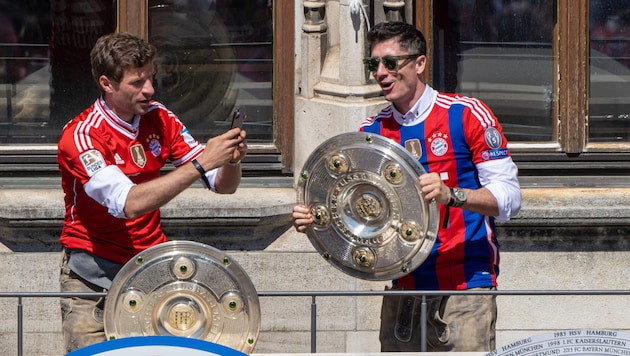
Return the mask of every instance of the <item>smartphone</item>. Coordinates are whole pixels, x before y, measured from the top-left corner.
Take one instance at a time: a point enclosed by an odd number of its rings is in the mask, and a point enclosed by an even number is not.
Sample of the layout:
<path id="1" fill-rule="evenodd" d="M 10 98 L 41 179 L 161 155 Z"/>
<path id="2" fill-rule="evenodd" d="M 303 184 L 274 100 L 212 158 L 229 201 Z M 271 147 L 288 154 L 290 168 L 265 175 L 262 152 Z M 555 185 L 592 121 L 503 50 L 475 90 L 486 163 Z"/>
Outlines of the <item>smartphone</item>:
<path id="1" fill-rule="evenodd" d="M 244 118 L 239 108 L 235 108 L 232 114 L 232 118 L 231 127 L 232 128 L 238 127 L 242 129 L 243 127 L 243 122 Z"/>

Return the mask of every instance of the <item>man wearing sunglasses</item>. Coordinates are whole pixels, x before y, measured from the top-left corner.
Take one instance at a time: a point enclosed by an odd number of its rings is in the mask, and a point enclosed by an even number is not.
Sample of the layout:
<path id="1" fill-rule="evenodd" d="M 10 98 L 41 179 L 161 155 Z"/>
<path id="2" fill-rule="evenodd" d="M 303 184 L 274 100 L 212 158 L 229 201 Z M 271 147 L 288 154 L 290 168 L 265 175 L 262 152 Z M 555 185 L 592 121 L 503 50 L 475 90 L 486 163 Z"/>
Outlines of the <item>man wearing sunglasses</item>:
<path id="1" fill-rule="evenodd" d="M 516 166 L 512 161 L 501 126 L 491 110 L 480 100 L 460 95 L 437 92 L 426 83 L 424 72 L 427 66 L 426 42 L 422 33 L 412 26 L 401 22 L 391 22 L 375 25 L 366 36 L 372 53 L 363 63 L 380 86 L 384 96 L 391 104 L 376 115 L 366 119 L 361 123 L 360 131 L 380 134 L 396 141 L 415 154 L 427 173 L 418 177 L 425 201 L 435 200 L 439 206 L 441 220 L 437 238 L 429 256 L 416 270 L 393 282 L 392 288 L 422 290 L 471 290 L 488 291 L 496 289 L 499 266 L 498 242 L 496 238 L 495 221 L 507 221 L 521 209 L 521 195 Z M 460 352 L 485 351 L 495 350 L 496 296 L 481 293 L 474 295 L 430 296 L 427 300 L 427 352 L 453 351 Z M 384 296 L 382 308 L 380 338 L 382 351 L 421 351 L 420 297 Z M 310 211 L 305 205 L 297 205 L 293 210 L 294 225 L 297 231 L 304 232 L 313 221 Z"/>

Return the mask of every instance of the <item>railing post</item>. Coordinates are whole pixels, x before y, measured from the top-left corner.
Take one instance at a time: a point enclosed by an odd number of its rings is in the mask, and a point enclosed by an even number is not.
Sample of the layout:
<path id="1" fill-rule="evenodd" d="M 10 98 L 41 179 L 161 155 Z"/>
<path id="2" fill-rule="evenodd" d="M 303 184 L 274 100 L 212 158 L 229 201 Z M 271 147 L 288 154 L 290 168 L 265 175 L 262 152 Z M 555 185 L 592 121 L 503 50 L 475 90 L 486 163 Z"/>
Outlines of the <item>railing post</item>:
<path id="1" fill-rule="evenodd" d="M 427 336 L 427 310 L 426 295 L 422 294 L 421 305 L 421 352 L 426 352 L 427 350 L 426 338 Z"/>
<path id="2" fill-rule="evenodd" d="M 17 346 L 18 350 L 16 355 L 21 356 L 23 355 L 23 308 L 22 297 L 18 297 L 17 318 L 18 325 L 17 326 L 18 339 L 17 340 Z"/>
<path id="3" fill-rule="evenodd" d="M 317 319 L 316 313 L 317 315 L 316 296 L 314 295 L 312 296 L 311 311 L 311 353 L 316 353 L 316 317 Z"/>

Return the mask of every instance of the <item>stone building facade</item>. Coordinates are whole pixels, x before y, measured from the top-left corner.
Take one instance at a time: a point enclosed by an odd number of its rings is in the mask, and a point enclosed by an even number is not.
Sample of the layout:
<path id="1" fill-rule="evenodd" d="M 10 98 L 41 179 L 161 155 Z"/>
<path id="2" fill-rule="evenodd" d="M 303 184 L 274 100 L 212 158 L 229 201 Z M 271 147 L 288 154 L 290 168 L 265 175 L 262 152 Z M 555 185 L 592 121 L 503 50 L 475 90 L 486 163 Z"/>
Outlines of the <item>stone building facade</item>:
<path id="1" fill-rule="evenodd" d="M 282 291 L 381 291 L 389 283 L 359 280 L 339 272 L 318 255 L 305 236 L 294 232 L 289 214 L 296 201 L 295 182 L 306 159 L 321 142 L 339 133 L 356 131 L 360 119 L 374 113 L 386 103 L 360 63 L 365 51 L 365 17 L 352 0 L 322 1 L 294 0 L 294 45 L 295 63 L 293 119 L 294 145 L 289 177 L 270 182 L 247 178 L 236 194 L 228 196 L 211 195 L 194 185 L 162 209 L 165 229 L 171 239 L 191 239 L 209 244 L 227 252 L 245 269 L 259 292 Z M 627 295 L 606 295 L 606 291 L 630 290 L 629 257 L 630 197 L 625 166 L 617 167 L 616 176 L 602 177 L 594 172 L 580 176 L 552 178 L 540 176 L 528 165 L 522 169 L 523 206 L 519 216 L 498 226 L 502 252 L 499 290 L 516 293 L 499 296 L 498 345 L 504 345 L 529 336 L 556 330 L 593 328 L 630 331 Z M 58 298 L 28 297 L 19 300 L 10 293 L 58 292 L 59 239 L 63 214 L 63 196 L 56 178 L 27 178 L 16 184 L 7 173 L 0 187 L 0 265 L 4 271 L 0 284 L 0 307 L 6 320 L 0 327 L 0 353 L 13 355 L 18 346 L 18 312 L 22 313 L 24 355 L 61 355 L 61 329 Z M 376 296 L 316 297 L 316 351 L 329 353 L 378 352 L 380 297 Z M 311 326 L 312 298 L 302 297 L 261 297 L 261 327 L 255 353 L 306 353 L 312 350 Z M 365 7 L 375 22 L 398 19 L 409 21 L 418 18 L 421 2 L 399 1 L 372 1 L 373 8 Z"/>

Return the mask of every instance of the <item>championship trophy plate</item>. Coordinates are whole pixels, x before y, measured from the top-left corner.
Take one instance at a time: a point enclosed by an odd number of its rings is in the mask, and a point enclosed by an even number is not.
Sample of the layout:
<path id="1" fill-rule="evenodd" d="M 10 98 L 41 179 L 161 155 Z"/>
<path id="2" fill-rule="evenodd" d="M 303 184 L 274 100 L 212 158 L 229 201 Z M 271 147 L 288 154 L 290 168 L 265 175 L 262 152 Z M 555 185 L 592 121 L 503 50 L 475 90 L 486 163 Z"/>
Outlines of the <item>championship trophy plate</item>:
<path id="1" fill-rule="evenodd" d="M 252 352 L 258 337 L 260 326 L 260 307 L 257 292 L 248 276 L 237 262 L 224 253 L 210 246 L 195 242 L 178 240 L 159 244 L 140 253 L 124 265 L 113 281 L 105 302 L 104 323 L 106 336 L 108 340 L 137 336 L 177 336 L 204 340 L 231 348 L 248 354 Z"/>
<path id="2" fill-rule="evenodd" d="M 418 179 L 425 171 L 416 158 L 397 142 L 376 134 L 353 132 L 338 135 L 327 140 L 315 149 L 305 163 L 297 185 L 298 203 L 306 205 L 310 210 L 315 223 L 306 228 L 308 238 L 317 251 L 332 265 L 348 275 L 368 280 L 390 280 L 404 276 L 419 266 L 426 259 L 434 244 L 438 230 L 439 214 L 436 202 L 425 202 Z"/>

